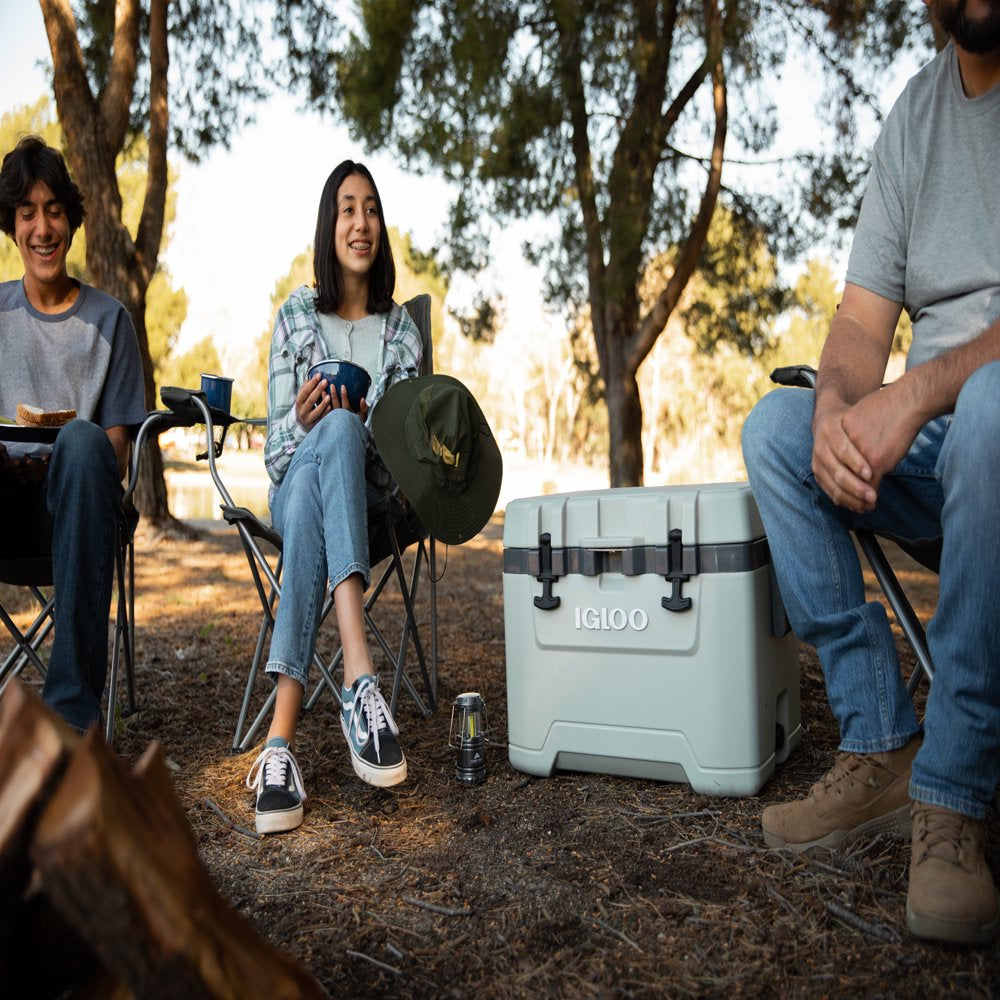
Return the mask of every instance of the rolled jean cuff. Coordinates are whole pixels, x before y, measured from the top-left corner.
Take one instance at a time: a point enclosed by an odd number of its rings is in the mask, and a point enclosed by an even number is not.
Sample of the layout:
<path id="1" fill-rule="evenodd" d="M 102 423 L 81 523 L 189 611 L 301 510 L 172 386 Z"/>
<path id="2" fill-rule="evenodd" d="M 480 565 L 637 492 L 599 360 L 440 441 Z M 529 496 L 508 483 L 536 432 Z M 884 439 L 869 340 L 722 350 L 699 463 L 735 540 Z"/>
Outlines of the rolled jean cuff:
<path id="1" fill-rule="evenodd" d="M 882 738 L 861 741 L 857 740 L 841 740 L 838 749 L 842 752 L 861 754 L 870 754 L 891 752 L 907 745 L 909 741 L 920 734 L 921 730 L 918 726 L 912 733 L 901 735 L 894 735 Z"/>
<path id="2" fill-rule="evenodd" d="M 922 804 L 935 806 L 949 810 L 978 821 L 984 820 L 988 809 L 988 804 L 979 803 L 973 799 L 963 796 L 957 796 L 952 793 L 943 793 L 926 786 L 919 784 L 912 778 L 909 787 L 909 792 L 911 799 Z"/>
<path id="3" fill-rule="evenodd" d="M 282 662 L 269 660 L 265 667 L 265 673 L 270 676 L 277 674 L 281 674 L 289 677 L 301 684 L 305 688 L 308 678 L 307 672 L 290 665 Z"/>
<path id="4" fill-rule="evenodd" d="M 338 585 L 350 576 L 356 573 L 362 576 L 363 584 L 363 589 L 366 591 L 370 584 L 370 574 L 368 566 L 363 563 L 355 561 L 349 564 L 335 577 L 331 577 L 330 584 L 330 592 L 332 593 Z"/>

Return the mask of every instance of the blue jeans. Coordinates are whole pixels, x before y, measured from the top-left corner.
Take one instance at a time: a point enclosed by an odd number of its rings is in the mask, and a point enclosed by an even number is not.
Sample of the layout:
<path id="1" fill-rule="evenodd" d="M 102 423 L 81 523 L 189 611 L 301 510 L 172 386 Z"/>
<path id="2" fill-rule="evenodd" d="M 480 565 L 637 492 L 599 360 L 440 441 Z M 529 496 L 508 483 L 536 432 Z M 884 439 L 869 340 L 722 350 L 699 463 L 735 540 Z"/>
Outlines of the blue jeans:
<path id="1" fill-rule="evenodd" d="M 920 729 L 900 671 L 887 614 L 880 602 L 866 603 L 860 562 L 849 531 L 860 527 L 903 540 L 943 538 L 938 607 L 928 629 L 928 644 L 936 667 L 924 721 L 925 739 L 913 765 L 910 796 L 981 820 L 996 789 L 1000 772 L 1000 523 L 997 512 L 1000 489 L 1000 361 L 974 372 L 961 391 L 954 413 L 926 424 L 902 461 L 880 484 L 877 507 L 860 515 L 834 505 L 818 485 L 811 470 L 813 393 L 799 389 L 780 388 L 760 400 L 743 427 L 743 450 L 748 476 L 763 520 L 789 620 L 799 638 L 817 648 L 832 711 L 840 724 L 840 749 L 863 754 L 900 748 Z"/>
<path id="2" fill-rule="evenodd" d="M 54 634 L 43 691 L 43 700 L 79 730 L 101 721 L 100 705 L 108 666 L 108 624 L 118 526 L 120 522 L 122 489 L 114 450 L 104 429 L 88 421 L 76 418 L 59 432 L 50 459 L 46 480 L 41 485 L 20 490 L 4 490 L 0 507 L 5 537 L 0 546 L 8 555 L 21 557 L 51 554 L 55 595 Z"/>
<path id="3" fill-rule="evenodd" d="M 353 573 L 360 573 L 367 588 L 370 574 L 368 551 L 364 426 L 357 415 L 342 409 L 332 410 L 317 423 L 298 446 L 272 503 L 272 523 L 283 539 L 282 595 L 278 605 L 266 672 L 287 674 L 306 686 L 325 595 Z"/>

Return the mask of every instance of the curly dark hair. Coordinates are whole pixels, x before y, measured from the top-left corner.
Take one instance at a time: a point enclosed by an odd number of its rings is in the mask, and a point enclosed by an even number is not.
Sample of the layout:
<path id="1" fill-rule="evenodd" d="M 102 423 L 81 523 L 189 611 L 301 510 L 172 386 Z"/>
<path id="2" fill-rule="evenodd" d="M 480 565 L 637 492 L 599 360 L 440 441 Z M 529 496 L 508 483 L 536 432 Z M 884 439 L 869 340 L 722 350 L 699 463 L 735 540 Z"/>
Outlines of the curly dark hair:
<path id="1" fill-rule="evenodd" d="M 26 201 L 34 184 L 40 180 L 47 185 L 65 210 L 72 235 L 80 227 L 85 217 L 84 199 L 82 193 L 71 177 L 62 154 L 48 145 L 37 135 L 26 135 L 4 156 L 0 170 L 0 229 L 9 236 L 14 237 L 16 208 Z"/>
<path id="2" fill-rule="evenodd" d="M 385 313 L 391 309 L 396 277 L 395 265 L 388 237 L 381 198 L 370 171 L 362 164 L 346 159 L 335 167 L 326 181 L 319 204 L 314 242 L 314 274 L 317 293 L 316 308 L 319 312 L 334 313 L 339 306 L 344 292 L 343 277 L 334 246 L 334 237 L 337 215 L 337 196 L 341 185 L 348 176 L 358 174 L 368 180 L 374 192 L 380 229 L 379 248 L 369 274 L 369 291 L 367 307 L 370 313 Z"/>

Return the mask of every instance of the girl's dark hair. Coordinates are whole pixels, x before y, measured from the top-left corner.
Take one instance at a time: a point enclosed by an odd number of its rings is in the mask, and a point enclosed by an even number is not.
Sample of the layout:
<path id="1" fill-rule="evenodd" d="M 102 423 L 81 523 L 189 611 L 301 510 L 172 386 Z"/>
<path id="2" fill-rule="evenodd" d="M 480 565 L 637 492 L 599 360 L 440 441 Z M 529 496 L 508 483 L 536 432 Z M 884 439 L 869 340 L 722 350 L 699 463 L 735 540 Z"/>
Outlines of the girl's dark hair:
<path id="1" fill-rule="evenodd" d="M 82 193 L 71 177 L 61 153 L 48 145 L 38 135 L 26 135 L 4 156 L 0 170 L 0 230 L 13 238 L 15 229 L 15 211 L 18 206 L 25 203 L 35 182 L 43 181 L 66 211 L 71 237 L 86 217 Z"/>
<path id="2" fill-rule="evenodd" d="M 380 196 L 370 171 L 362 164 L 346 159 L 332 171 L 324 186 L 319 205 L 314 242 L 314 272 L 317 295 L 316 308 L 318 312 L 333 313 L 339 307 L 344 291 L 343 275 L 335 252 L 334 237 L 337 218 L 337 198 L 340 186 L 347 177 L 357 173 L 369 181 L 374 192 L 380 231 L 378 251 L 369 273 L 369 290 L 367 308 L 370 313 L 384 313 L 390 311 L 395 285 L 396 273 Z"/>

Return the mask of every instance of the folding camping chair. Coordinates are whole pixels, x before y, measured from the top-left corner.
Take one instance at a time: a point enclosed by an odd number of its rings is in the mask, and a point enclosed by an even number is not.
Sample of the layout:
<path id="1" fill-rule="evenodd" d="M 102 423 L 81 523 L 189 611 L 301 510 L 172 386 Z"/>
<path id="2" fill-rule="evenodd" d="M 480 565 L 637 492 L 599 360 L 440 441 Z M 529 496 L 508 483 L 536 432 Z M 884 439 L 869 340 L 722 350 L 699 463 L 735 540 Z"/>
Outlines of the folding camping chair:
<path id="1" fill-rule="evenodd" d="M 914 653 L 916 664 L 907 682 L 907 690 L 912 696 L 922 676 L 926 676 L 929 682 L 933 679 L 934 669 L 927 642 L 925 631 L 888 560 L 875 534 L 871 530 L 859 529 L 854 532 L 858 545 L 870 566 L 903 633 Z M 915 543 L 892 537 L 895 543 L 916 561 L 936 574 L 940 571 L 941 539 Z M 771 374 L 772 381 L 780 385 L 815 389 L 816 370 L 809 365 L 793 365 L 775 369 Z"/>
<path id="2" fill-rule="evenodd" d="M 377 504 L 369 508 L 369 554 L 374 583 L 365 599 L 364 616 L 369 630 L 388 661 L 393 678 L 389 710 L 395 713 L 400 691 L 405 689 L 426 718 L 435 712 L 437 699 L 437 570 L 435 542 L 398 491 L 387 491 Z M 248 722 L 281 591 L 282 536 L 246 507 L 236 506 L 218 470 L 216 459 L 221 457 L 226 428 L 239 420 L 209 407 L 201 393 L 166 387 L 161 394 L 163 401 L 189 425 L 201 424 L 205 426 L 207 449 L 198 459 L 207 459 L 212 479 L 220 496 L 223 518 L 238 531 L 262 610 L 262 618 L 234 734 L 231 752 L 244 752 L 251 747 L 259 729 L 273 706 L 276 691 L 271 687 L 258 713 Z M 398 645 L 393 647 L 375 618 L 377 602 L 394 579 L 398 587 L 404 610 Z M 313 660 L 319 675 L 305 702 L 305 709 L 312 709 L 327 687 L 340 708 L 340 688 L 333 675 L 342 664 L 342 648 L 325 660 L 317 645 Z M 404 304 L 421 333 L 423 344 L 422 375 L 432 373 L 432 343 L 430 321 L 430 295 L 420 295 Z M 414 608 L 422 574 L 426 569 L 429 579 L 430 621 L 430 656 L 425 656 Z M 408 655 L 411 645 L 415 655 L 420 689 L 408 673 Z M 333 598 L 328 594 L 320 616 L 320 633 L 333 605 Z M 402 557 L 405 550 L 414 547 L 413 564 L 407 576 Z M 215 442 L 215 426 L 223 427 L 221 441 Z M 243 421 L 260 426 L 265 422 L 258 418 Z"/>
<path id="3" fill-rule="evenodd" d="M 162 421 L 161 415 L 152 413 L 147 415 L 132 450 L 129 479 L 116 520 L 115 571 L 116 603 L 114 631 L 108 680 L 105 734 L 108 743 L 112 744 L 117 711 L 123 718 L 133 714 L 136 708 L 134 665 L 135 640 L 134 623 L 134 534 L 140 517 L 132 501 L 138 480 L 141 445 Z M 57 596 L 53 590 L 53 572 L 51 554 L 41 554 L 15 558 L 0 558 L 0 583 L 26 590 L 30 608 L 37 605 L 35 617 L 25 629 L 18 627 L 11 612 L 0 603 L 0 618 L 15 644 L 0 665 L 0 694 L 11 679 L 19 676 L 29 664 L 44 678 L 47 670 L 42 647 L 54 627 L 54 609 Z M 58 429 L 0 425 L 0 442 L 18 444 L 54 441 Z M 125 692 L 124 705 L 120 706 L 119 680 L 124 665 Z"/>

